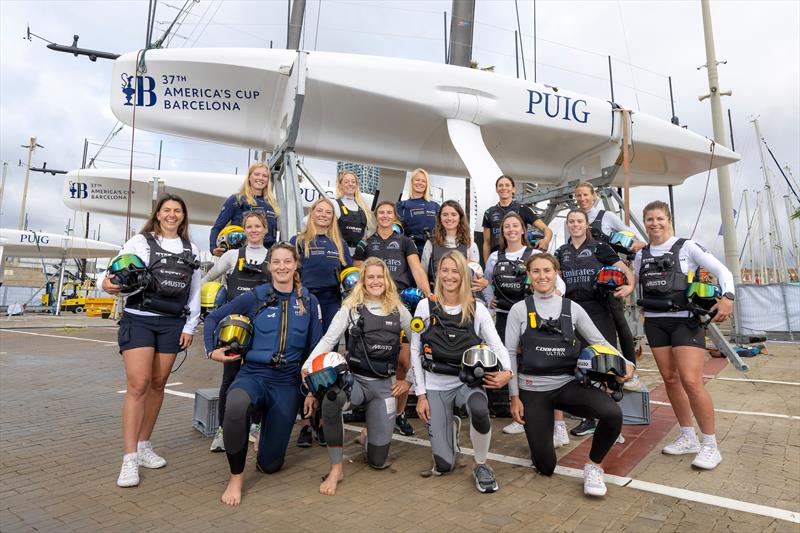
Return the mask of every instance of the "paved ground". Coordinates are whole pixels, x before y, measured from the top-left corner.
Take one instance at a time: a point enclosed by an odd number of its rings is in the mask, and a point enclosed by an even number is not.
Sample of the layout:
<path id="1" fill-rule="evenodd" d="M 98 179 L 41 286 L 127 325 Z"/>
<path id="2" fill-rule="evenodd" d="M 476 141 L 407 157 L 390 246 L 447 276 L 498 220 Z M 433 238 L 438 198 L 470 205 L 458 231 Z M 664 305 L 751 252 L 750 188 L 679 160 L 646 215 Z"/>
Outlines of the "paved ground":
<path id="1" fill-rule="evenodd" d="M 168 394 L 152 441 L 170 463 L 163 470 L 143 470 L 140 488 L 122 490 L 115 485 L 121 458 L 120 415 L 124 377 L 112 322 L 68 317 L 67 324 L 91 327 L 64 328 L 66 322 L 35 318 L 0 322 L 0 531 L 175 530 L 184 531 L 269 529 L 273 530 L 430 531 L 470 530 L 527 531 L 800 531 L 800 352 L 798 345 L 770 344 L 770 355 L 751 359 L 750 379 L 792 382 L 796 385 L 723 380 L 744 376 L 727 365 L 708 382 L 717 408 L 763 414 L 718 413 L 718 437 L 725 460 L 713 473 L 692 471 L 689 457 L 665 457 L 658 452 L 663 442 L 626 471 L 630 478 L 668 488 L 669 496 L 612 484 L 605 499 L 585 499 L 579 478 L 559 475 L 546 479 L 524 465 L 529 454 L 523 437 L 499 433 L 506 420 L 495 420 L 492 451 L 504 456 L 492 462 L 502 487 L 498 494 L 481 495 L 473 488 L 469 456 L 461 456 L 462 467 L 449 477 L 425 478 L 420 474 L 430 467 L 430 449 L 413 442 L 395 442 L 392 447 L 392 468 L 378 472 L 366 467 L 355 443 L 346 447 L 345 479 L 334 499 L 318 495 L 317 487 L 328 461 L 323 447 L 302 450 L 291 446 L 284 470 L 272 476 L 257 474 L 249 456 L 243 504 L 234 510 L 218 502 L 229 473 L 224 455 L 208 453 L 209 440 L 191 427 L 193 400 Z M 217 385 L 221 368 L 203 357 L 198 345 L 171 381 L 170 389 L 187 393 Z M 729 507 L 695 501 L 698 493 L 720 496 L 794 512 L 788 520 L 746 511 L 746 504 Z M 657 392 L 659 381 L 650 356 L 640 362 L 643 379 Z M 558 452 L 563 464 L 580 454 L 580 440 Z M 628 425 L 623 434 L 638 435 L 642 428 Z M 669 487 L 694 491 L 683 499 Z M 673 438 L 677 429 L 672 423 L 664 441 Z M 470 447 L 466 429 L 462 431 L 461 444 Z M 413 421 L 420 437 L 426 436 L 418 420 Z M 763 413 L 795 416 L 791 418 L 768 417 Z"/>

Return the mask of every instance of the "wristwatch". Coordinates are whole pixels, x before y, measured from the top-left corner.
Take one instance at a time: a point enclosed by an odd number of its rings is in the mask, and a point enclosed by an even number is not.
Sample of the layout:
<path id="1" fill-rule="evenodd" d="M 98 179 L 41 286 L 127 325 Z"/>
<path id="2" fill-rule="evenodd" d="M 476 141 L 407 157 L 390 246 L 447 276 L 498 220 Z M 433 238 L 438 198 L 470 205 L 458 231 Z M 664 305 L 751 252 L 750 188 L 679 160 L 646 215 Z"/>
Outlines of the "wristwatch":
<path id="1" fill-rule="evenodd" d="M 735 295 L 734 294 L 730 292 L 727 292 L 722 295 L 722 296 L 732 301 L 736 300 L 735 299 Z"/>

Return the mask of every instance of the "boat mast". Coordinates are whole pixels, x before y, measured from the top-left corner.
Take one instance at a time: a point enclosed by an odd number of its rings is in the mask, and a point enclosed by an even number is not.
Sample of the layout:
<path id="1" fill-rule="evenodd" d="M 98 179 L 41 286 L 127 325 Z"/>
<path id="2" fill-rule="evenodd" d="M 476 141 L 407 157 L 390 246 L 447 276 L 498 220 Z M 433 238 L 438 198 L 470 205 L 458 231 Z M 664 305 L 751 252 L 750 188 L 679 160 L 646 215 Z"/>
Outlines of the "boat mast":
<path id="1" fill-rule="evenodd" d="M 756 209 L 758 225 L 759 245 L 759 255 L 760 259 L 759 266 L 761 280 L 762 284 L 770 283 L 767 275 L 766 260 L 766 232 L 764 231 L 763 212 L 761 198 L 761 191 L 756 191 Z"/>
<path id="2" fill-rule="evenodd" d="M 793 209 L 789 195 L 784 195 L 784 199 L 789 231 L 790 242 L 794 259 L 794 263 L 796 275 L 800 276 L 800 257 L 798 254 L 798 242 L 795 227 L 796 221 L 792 219 Z M 791 282 L 791 279 L 787 280 Z"/>
<path id="3" fill-rule="evenodd" d="M 770 242 L 773 259 L 773 263 L 776 273 L 777 282 L 782 283 L 788 280 L 788 274 L 781 236 L 776 217 L 776 210 L 769 171 L 768 170 L 764 153 L 764 142 L 760 132 L 758 118 L 754 118 L 752 121 L 754 125 L 759 146 L 759 153 L 761 160 L 767 204 L 769 209 L 768 215 Z"/>
<path id="4" fill-rule="evenodd" d="M 709 95 L 701 96 L 700 100 L 710 98 L 714 136 L 715 143 L 728 147 L 727 143 L 721 106 L 721 98 L 722 94 L 731 95 L 730 90 L 723 93 L 719 91 L 719 80 L 712 25 L 710 7 L 710 0 L 701 0 L 703 24 L 707 62 L 705 66 L 707 70 L 709 86 Z M 733 213 L 729 166 L 724 166 L 717 169 L 717 177 L 720 200 L 721 219 L 722 219 L 725 260 L 726 267 L 732 272 L 736 284 L 741 283 L 741 275 L 738 257 L 738 250 Z"/>
<path id="5" fill-rule="evenodd" d="M 743 200 L 744 200 L 747 229 L 746 238 L 748 247 L 750 271 L 754 278 L 756 274 L 754 267 L 754 260 L 752 243 L 753 241 L 753 223 L 750 216 L 748 197 L 748 190 L 743 190 Z"/>

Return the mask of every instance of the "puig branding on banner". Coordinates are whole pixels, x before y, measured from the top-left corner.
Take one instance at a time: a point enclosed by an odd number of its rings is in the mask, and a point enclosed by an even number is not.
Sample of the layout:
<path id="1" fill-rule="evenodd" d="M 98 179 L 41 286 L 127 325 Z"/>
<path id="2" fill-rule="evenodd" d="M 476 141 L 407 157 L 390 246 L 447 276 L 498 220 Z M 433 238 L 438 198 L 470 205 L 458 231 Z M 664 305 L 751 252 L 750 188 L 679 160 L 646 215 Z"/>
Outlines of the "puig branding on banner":
<path id="1" fill-rule="evenodd" d="M 122 82 L 121 89 L 124 99 L 124 106 L 151 107 L 158 107 L 168 110 L 213 111 L 240 111 L 244 103 L 257 100 L 260 95 L 259 90 L 204 87 L 192 87 L 188 77 L 184 75 L 160 75 L 158 82 L 155 77 L 145 75 L 133 76 L 124 72 L 121 76 Z"/>

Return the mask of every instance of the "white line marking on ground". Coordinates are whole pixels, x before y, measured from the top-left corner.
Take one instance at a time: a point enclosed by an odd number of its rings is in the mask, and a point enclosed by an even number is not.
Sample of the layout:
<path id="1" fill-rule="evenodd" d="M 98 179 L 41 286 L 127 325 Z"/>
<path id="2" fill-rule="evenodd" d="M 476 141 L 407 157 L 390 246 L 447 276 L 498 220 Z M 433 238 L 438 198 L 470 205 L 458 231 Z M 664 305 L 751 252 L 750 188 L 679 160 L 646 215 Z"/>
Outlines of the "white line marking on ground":
<path id="1" fill-rule="evenodd" d="M 604 474 L 605 481 L 615 485 L 700 503 L 769 517 L 796 523 L 800 523 L 800 513 L 788 510 L 751 503 L 713 495 L 634 479 L 610 474 Z M 526 467 L 531 467 L 531 460 L 489 452 L 487 456 L 490 460 Z M 557 465 L 554 473 L 575 478 L 583 478 L 582 470 Z M 393 434 L 392 439 L 421 446 L 430 447 L 430 441 L 422 439 Z M 164 389 L 166 393 L 189 398 L 195 398 L 194 394 Z M 343 424 L 344 429 L 360 433 L 361 427 L 348 424 Z M 461 447 L 460 453 L 474 456 L 474 449 Z"/>
<path id="2" fill-rule="evenodd" d="M 758 416 L 765 417 L 782 418 L 787 419 L 800 420 L 800 416 L 787 415 L 783 414 L 770 413 L 756 412 L 721 409 L 714 409 L 715 412 L 733 414 Z M 658 405 L 671 406 L 669 402 L 656 401 L 651 399 L 649 403 Z"/>
<path id="3" fill-rule="evenodd" d="M 116 345 L 118 342 L 109 341 L 105 341 L 94 339 L 83 338 L 68 336 L 38 333 L 9 329 L 0 329 L 0 332 L 8 332 L 21 334 L 55 338 L 85 341 L 91 342 L 102 343 L 108 345 Z"/>
<path id="4" fill-rule="evenodd" d="M 751 503 L 695 491 L 658 484 L 610 474 L 603 474 L 606 482 L 615 485 L 667 496 L 728 509 L 750 513 L 788 521 L 800 524 L 800 513 L 778 508 Z M 531 460 L 489 452 L 487 456 L 490 460 L 526 467 L 531 467 Z M 578 469 L 556 465 L 555 473 L 570 477 L 583 479 L 583 471 Z M 393 435 L 393 440 L 429 447 L 431 442 L 414 437 L 408 437 L 400 435 Z M 474 449 L 462 447 L 458 449 L 462 454 L 474 456 Z M 353 425 L 345 424 L 344 428 L 351 431 L 360 432 L 362 428 Z"/>
<path id="5" fill-rule="evenodd" d="M 771 380 L 740 378 L 719 377 L 712 375 L 704 375 L 703 377 L 707 379 L 711 379 L 727 381 L 741 382 L 764 383 L 785 385 L 800 386 L 800 382 L 795 382 Z M 655 373 L 660 372 L 656 369 L 651 369 L 637 368 L 637 372 L 650 372 Z"/>

